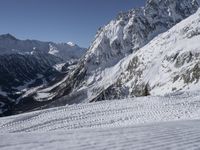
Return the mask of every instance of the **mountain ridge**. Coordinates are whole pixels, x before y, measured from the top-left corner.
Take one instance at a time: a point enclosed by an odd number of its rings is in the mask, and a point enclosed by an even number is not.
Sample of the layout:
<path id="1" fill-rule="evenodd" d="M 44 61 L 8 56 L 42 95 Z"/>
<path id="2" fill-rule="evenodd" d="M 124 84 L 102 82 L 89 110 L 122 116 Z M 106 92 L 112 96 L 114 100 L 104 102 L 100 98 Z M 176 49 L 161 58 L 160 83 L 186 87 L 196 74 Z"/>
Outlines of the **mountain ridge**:
<path id="1" fill-rule="evenodd" d="M 20 98 L 27 90 L 36 88 L 36 89 L 42 85 L 45 86 L 49 82 L 56 82 L 53 80 L 57 80 L 57 78 L 62 78 L 63 75 L 67 73 L 70 67 L 76 64 L 78 59 L 82 56 L 86 49 L 80 48 L 77 44 L 69 45 L 65 43 L 61 43 L 57 44 L 52 42 L 43 42 L 36 40 L 20 40 L 10 34 L 4 34 L 0 36 L 0 105 L 0 115 L 5 114 L 12 114 L 16 106 L 20 102 Z"/>
<path id="2" fill-rule="evenodd" d="M 7 54 L 18 53 L 25 54 L 23 53 L 30 54 L 35 51 L 43 52 L 51 54 L 61 58 L 66 61 L 70 60 L 71 59 L 79 59 L 85 52 L 85 48 L 82 48 L 75 44 L 71 45 L 70 45 L 66 43 L 62 43 L 46 42 L 41 41 L 37 40 L 32 40 L 28 39 L 24 40 L 17 39 L 17 38 L 9 33 L 8 34 L 4 34 L 0 35 L 0 55 Z"/>
<path id="3" fill-rule="evenodd" d="M 99 29 L 94 40 L 84 56 L 75 64 L 71 67 L 67 64 L 63 66 L 69 67 L 66 74 L 52 82 L 46 84 L 33 89 L 28 90 L 20 96 L 21 105 L 19 105 L 19 111 L 24 111 L 20 108 L 29 108 L 32 102 L 41 103 L 45 102 L 45 105 L 41 104 L 38 108 L 33 109 L 47 108 L 55 106 L 62 106 L 68 104 L 91 102 L 113 99 L 120 99 L 129 97 L 155 95 L 164 95 L 172 92 L 176 92 L 187 89 L 185 87 L 192 87 L 194 81 L 198 82 L 199 70 L 199 64 L 194 62 L 198 59 L 198 48 L 195 53 L 183 48 L 177 51 L 176 46 L 180 47 L 181 42 L 195 41 L 195 38 L 198 37 L 198 18 L 199 0 L 147 0 L 146 5 L 140 8 L 134 9 L 124 13 L 120 13 L 116 18 L 103 27 Z M 178 28 L 172 32 L 173 28 L 179 27 L 182 22 L 187 22 L 181 27 L 182 31 Z M 192 25 L 188 21 L 188 27 L 187 24 L 188 19 L 196 22 L 196 26 Z M 168 55 L 171 51 L 175 50 L 175 55 Z M 52 53 L 56 52 L 56 49 L 52 48 Z M 192 34 L 185 37 L 185 36 L 182 32 L 186 34 Z M 167 86 L 167 83 L 171 83 L 171 86 Z M 193 48 L 187 45 L 186 48 Z M 157 50 L 156 46 L 161 49 Z M 189 69 L 185 68 L 190 65 Z M 166 39 L 166 42 L 161 39 Z M 187 61 L 183 60 L 184 57 Z"/>
<path id="4" fill-rule="evenodd" d="M 73 95 L 77 93 L 81 93 L 90 99 L 85 101 L 92 101 L 100 94 L 114 84 L 110 77 L 111 76 L 119 76 L 119 71 L 117 72 L 115 68 L 119 67 L 123 70 L 124 66 L 121 66 L 121 61 L 133 53 L 137 52 L 140 48 L 144 46 L 149 42 L 155 37 L 161 33 L 165 32 L 176 24 L 188 17 L 196 12 L 199 7 L 199 1 L 195 0 L 191 1 L 185 0 L 160 0 L 162 1 L 154 0 L 148 0 L 145 6 L 141 8 L 132 10 L 125 13 L 121 13 L 117 18 L 99 30 L 96 35 L 95 40 L 89 48 L 85 55 L 72 73 L 67 76 L 65 81 L 64 81 L 59 85 L 57 85 L 50 90 L 40 90 L 35 94 L 47 93 L 53 93 L 55 99 L 67 95 Z M 147 82 L 145 86 L 147 90 L 148 88 Z M 106 98 L 99 98 L 103 100 Z M 115 89 L 113 92 L 118 89 Z M 126 89 L 124 92 L 126 93 Z"/>

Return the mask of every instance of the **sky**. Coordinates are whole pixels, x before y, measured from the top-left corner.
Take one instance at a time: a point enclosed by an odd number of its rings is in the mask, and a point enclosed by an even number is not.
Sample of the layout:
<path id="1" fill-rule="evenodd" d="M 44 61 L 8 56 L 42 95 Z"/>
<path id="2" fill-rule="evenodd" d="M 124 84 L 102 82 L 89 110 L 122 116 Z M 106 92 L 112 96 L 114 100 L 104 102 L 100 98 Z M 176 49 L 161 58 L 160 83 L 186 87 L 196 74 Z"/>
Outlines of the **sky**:
<path id="1" fill-rule="evenodd" d="M 68 42 L 70 41 L 87 48 L 94 39 L 94 37 L 99 27 L 101 27 L 108 23 L 111 19 L 115 18 L 117 14 L 121 11 L 125 11 L 145 5 L 145 0 L 0 0 L 0 34 L 4 34 L 9 33 L 15 36 L 20 39 L 34 39 L 43 41 L 64 42 Z"/>

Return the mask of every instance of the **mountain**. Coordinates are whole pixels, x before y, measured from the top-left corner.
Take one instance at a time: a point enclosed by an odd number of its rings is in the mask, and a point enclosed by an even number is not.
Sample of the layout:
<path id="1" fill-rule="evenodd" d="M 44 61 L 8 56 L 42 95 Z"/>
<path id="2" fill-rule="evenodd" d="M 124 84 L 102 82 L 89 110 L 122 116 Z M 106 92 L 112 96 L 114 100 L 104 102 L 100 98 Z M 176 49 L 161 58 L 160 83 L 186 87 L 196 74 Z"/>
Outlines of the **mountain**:
<path id="1" fill-rule="evenodd" d="M 26 112 L 28 113 L 13 116 L 0 118 L 0 133 L 3 138 L 0 142 L 1 149 L 11 150 L 18 149 L 73 149 L 182 149 L 199 149 L 200 130 L 199 126 L 200 120 L 200 41 L 200 0 L 147 0 L 145 7 L 134 9 L 126 13 L 122 13 L 107 25 L 99 30 L 94 41 L 84 56 L 79 59 L 71 59 L 65 63 L 55 54 L 36 49 L 29 52 L 19 52 L 0 55 L 0 91 L 0 116 L 16 114 Z M 69 45 L 74 46 L 70 41 Z"/>
<path id="2" fill-rule="evenodd" d="M 5 35 L 0 35 L 0 55 L 6 54 L 19 53 L 25 54 L 23 53 L 29 54 L 34 53 L 32 52 L 37 51 L 51 54 L 61 58 L 65 61 L 67 61 L 71 59 L 78 59 L 85 53 L 85 49 L 83 48 L 81 48 L 77 45 L 76 44 L 70 45 L 66 43 L 59 43 L 47 42 L 43 42 L 35 40 L 20 40 L 14 37 L 13 35 L 9 34 L 3 34 Z"/>
<path id="3" fill-rule="evenodd" d="M 112 85 L 100 94 L 96 100 L 107 99 L 117 98 L 117 94 L 121 97 L 134 96 L 161 95 L 163 95 L 179 91 L 185 91 L 198 90 L 200 85 L 199 78 L 200 80 L 200 46 L 198 42 L 200 39 L 200 29 L 199 25 L 200 19 L 200 9 L 198 12 L 175 26 L 166 32 L 157 36 L 152 41 L 136 52 L 123 59 L 118 66 L 122 66 L 115 71 L 120 75 L 116 78 L 112 77 L 110 78 L 115 81 Z"/>
<path id="4" fill-rule="evenodd" d="M 26 54 L 22 55 L 23 54 L 10 54 L 0 55 L 0 102 L 3 106 L 2 113 L 6 114 L 10 114 L 11 106 L 13 106 L 13 108 L 16 103 L 18 103 L 18 98 L 25 92 L 29 89 L 35 87 L 45 84 L 57 76 L 57 75 L 61 73 L 52 67 L 52 66 L 58 63 L 60 63 L 61 59 L 49 54 L 38 53 L 33 55 Z"/>
<path id="5" fill-rule="evenodd" d="M 5 34 L 0 36 L 0 104 L 0 114 L 10 114 L 13 109 L 20 101 L 20 96 L 30 89 L 36 89 L 42 85 L 44 85 L 51 81 L 52 82 L 58 78 L 61 78 L 68 72 L 69 68 L 76 64 L 78 59 L 81 57 L 85 50 L 74 44 L 69 45 L 64 43 L 60 44 L 56 44 L 52 42 L 44 42 L 33 40 L 20 40 L 9 34 Z"/>
<path id="6" fill-rule="evenodd" d="M 173 92 L 181 91 L 189 89 L 190 90 L 198 88 L 199 72 L 199 67 L 197 62 L 198 58 L 198 43 L 196 39 L 198 36 L 198 18 L 200 1 L 196 0 L 147 0 L 146 5 L 140 8 L 131 10 L 120 14 L 97 32 L 95 39 L 83 57 L 77 63 L 71 62 L 64 65 L 58 66 L 58 70 L 65 70 L 66 73 L 59 75 L 51 82 L 27 90 L 16 100 L 19 102 L 14 108 L 14 113 L 17 113 L 32 110 L 85 102 L 90 102 L 139 96 L 156 95 L 164 95 Z M 190 48 L 189 43 L 195 43 Z M 189 36 L 190 33 L 195 36 Z M 73 46 L 75 44 L 69 43 Z M 190 22 L 195 22 L 194 24 Z"/>
<path id="7" fill-rule="evenodd" d="M 62 81 L 50 86 L 42 88 L 32 94 L 32 98 L 37 101 L 56 100 L 56 102 L 52 105 L 59 105 L 55 103 L 66 104 L 97 101 L 108 99 L 113 99 L 134 96 L 143 96 L 151 94 L 154 95 L 164 94 L 172 90 L 166 90 L 162 93 L 152 91 L 153 88 L 159 88 L 160 86 L 156 84 L 152 84 L 151 79 L 142 81 L 140 81 L 143 72 L 148 71 L 150 63 L 146 63 L 143 65 L 138 65 L 151 59 L 151 61 L 156 60 L 155 64 L 161 65 L 160 60 L 154 59 L 160 56 L 155 52 L 156 56 L 152 56 L 149 50 L 152 45 L 149 45 L 156 36 L 155 46 L 153 50 L 156 51 L 156 46 L 159 47 L 163 57 L 167 57 L 165 50 L 168 48 L 164 46 L 171 46 L 171 50 L 176 54 L 176 49 L 172 49 L 177 46 L 176 42 L 167 45 L 167 43 L 162 46 L 160 34 L 164 32 L 169 33 L 166 36 L 176 39 L 176 36 L 182 37 L 184 35 L 176 35 L 174 31 L 168 30 L 178 23 L 196 12 L 199 7 L 199 1 L 195 0 L 147 0 L 145 7 L 134 9 L 125 13 L 121 13 L 112 21 L 98 31 L 94 41 L 84 56 L 75 68 L 73 72 L 69 73 Z M 173 85 L 173 92 L 180 90 L 181 89 Z M 172 70 L 171 74 L 176 73 L 176 68 L 171 68 Z M 160 78 L 158 80 L 168 83 L 167 80 Z M 145 46 L 149 46 L 144 50 L 143 50 Z M 186 30 L 181 32 L 190 32 Z M 183 41 L 180 37 L 180 42 Z M 146 56 L 144 59 L 142 55 Z M 138 60 L 142 58 L 145 60 Z"/>
<path id="8" fill-rule="evenodd" d="M 101 68 L 102 69 L 110 67 L 116 64 L 120 60 L 126 56 L 138 50 L 145 45 L 155 37 L 159 34 L 164 32 L 179 22 L 192 14 L 196 12 L 199 7 L 198 1 L 186 0 L 147 0 L 145 7 L 137 9 L 134 9 L 125 13 L 120 13 L 117 18 L 113 20 L 107 25 L 99 30 L 96 36 L 94 41 L 90 47 L 85 57 L 85 62 L 90 62 L 86 64 L 88 68 L 93 71 L 97 68 Z"/>

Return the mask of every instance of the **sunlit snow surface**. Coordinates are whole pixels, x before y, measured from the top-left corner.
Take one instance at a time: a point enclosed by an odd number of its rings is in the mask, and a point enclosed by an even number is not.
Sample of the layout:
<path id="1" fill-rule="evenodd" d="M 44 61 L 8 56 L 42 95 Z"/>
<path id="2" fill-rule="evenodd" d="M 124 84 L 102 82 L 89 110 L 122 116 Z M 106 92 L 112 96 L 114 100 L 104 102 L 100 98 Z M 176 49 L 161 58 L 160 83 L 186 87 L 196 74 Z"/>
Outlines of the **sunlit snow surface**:
<path id="1" fill-rule="evenodd" d="M 78 149 L 157 149 L 165 149 L 169 148 L 174 149 L 196 149 L 200 144 L 200 119 L 200 96 L 199 92 L 193 92 L 191 93 L 187 93 L 174 95 L 170 95 L 163 97 L 152 97 L 136 98 L 124 100 L 117 100 L 101 102 L 89 104 L 82 104 L 62 107 L 39 111 L 20 115 L 2 118 L 0 120 L 0 136 L 2 137 L 0 141 L 0 149 Z"/>
<path id="2" fill-rule="evenodd" d="M 100 129 L 67 131 L 63 132 L 62 131 L 42 133 L 35 133 L 27 134 L 23 133 L 17 134 L 11 134 L 3 135 L 0 144 L 1 150 L 6 150 L 10 149 L 17 150 L 15 149 L 34 150 L 97 150 L 108 150 L 112 149 L 117 150 L 145 150 L 143 149 L 150 150 L 170 149 L 179 150 L 189 150 L 200 149 L 200 131 L 199 124 L 200 126 L 200 121 L 178 121 L 180 122 L 161 123 L 157 124 L 153 124 L 142 126 L 133 126 L 125 128 L 108 128 Z"/>

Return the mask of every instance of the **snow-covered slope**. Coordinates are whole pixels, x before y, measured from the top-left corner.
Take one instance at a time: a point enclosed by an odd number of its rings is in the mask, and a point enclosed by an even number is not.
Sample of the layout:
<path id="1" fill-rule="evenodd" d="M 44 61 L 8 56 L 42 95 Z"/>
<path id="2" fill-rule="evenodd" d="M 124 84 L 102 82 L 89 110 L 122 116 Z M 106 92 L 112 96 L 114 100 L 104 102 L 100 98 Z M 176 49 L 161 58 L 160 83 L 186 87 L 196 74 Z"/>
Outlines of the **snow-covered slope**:
<path id="1" fill-rule="evenodd" d="M 172 30 L 167 30 L 180 21 L 189 16 L 197 10 L 199 6 L 199 1 L 177 0 L 149 0 L 144 8 L 137 10 L 133 10 L 128 13 L 119 15 L 118 19 L 105 26 L 98 35 L 91 48 L 85 56 L 85 63 L 86 67 L 82 70 L 86 70 L 86 76 L 83 85 L 88 87 L 89 91 L 87 94 L 90 101 L 97 96 L 97 100 L 117 98 L 131 96 L 141 96 L 147 94 L 145 90 L 149 90 L 149 85 L 152 79 L 150 72 L 157 73 L 156 69 L 146 62 L 154 63 L 157 65 L 162 65 L 158 58 L 167 57 L 165 52 L 168 48 L 173 54 L 182 49 L 174 49 L 186 41 L 188 37 L 184 38 L 184 34 L 190 34 L 190 32 L 196 32 L 198 29 L 199 12 L 194 16 L 189 19 L 186 19 L 182 25 L 178 25 Z M 112 53 L 108 58 L 104 60 L 107 56 L 105 53 L 112 51 L 116 52 L 117 48 L 113 49 L 112 46 L 108 47 L 105 47 L 106 43 L 101 43 L 102 40 L 109 39 L 107 43 L 112 44 L 113 41 L 118 41 L 118 49 L 123 56 L 123 58 L 118 60 L 110 65 L 109 61 L 112 61 L 119 57 Z M 160 78 L 156 77 L 154 78 L 162 82 L 168 83 L 165 79 L 166 72 L 160 72 L 159 76 L 165 76 Z M 144 81 L 140 80 L 142 75 L 140 70 L 144 70 L 149 78 Z M 191 41 L 198 43 L 195 37 L 190 37 Z M 172 75 L 176 71 L 174 66 L 171 70 Z M 185 51 L 191 51 L 190 47 L 185 47 Z M 165 32 L 163 31 L 168 31 L 160 37 L 159 33 Z M 175 90 L 179 90 L 177 86 L 170 88 Z M 150 94 L 163 94 L 158 91 Z M 160 87 L 156 82 L 153 86 L 160 88 Z M 156 36 L 158 36 L 153 40 L 154 44 L 154 48 L 151 40 Z M 173 65 L 173 62 L 170 62 L 166 65 Z M 132 50 L 132 54 L 129 53 L 130 47 Z M 189 23 L 192 21 L 196 22 L 196 24 Z M 165 42 L 168 38 L 172 41 Z M 191 30 L 183 30 L 188 27 Z M 180 42 L 172 42 L 175 39 Z M 165 93 L 170 92 L 165 90 L 166 91 L 161 90 Z M 140 90 L 141 87 L 141 92 L 133 90 Z M 102 49 L 98 48 L 103 45 Z M 123 21 L 123 25 L 119 24 Z M 180 32 L 176 34 L 176 30 Z M 95 61 L 100 61 L 101 62 L 96 63 Z M 96 43 L 100 42 L 100 45 Z M 195 47 L 193 51 L 196 51 Z M 155 72 L 152 72 L 154 68 Z M 163 56 L 161 57 L 160 52 Z M 140 63 L 144 65 L 139 65 Z M 161 39 L 165 37 L 165 39 Z"/>
<path id="2" fill-rule="evenodd" d="M 193 121 L 181 121 L 166 123 L 153 124 L 142 126 L 132 126 L 125 128 L 117 128 L 95 129 L 80 130 L 68 131 L 62 131 L 43 133 L 24 133 L 6 134 L 0 135 L 3 137 L 0 141 L 1 150 L 31 149 L 36 150 L 56 150 L 54 149 L 64 150 L 68 149 L 73 150 L 103 150 L 107 149 L 112 150 L 154 150 L 156 149 L 161 150 L 165 149 L 176 150 L 178 149 L 183 150 L 197 150 L 200 148 L 199 144 L 200 134 L 200 130 L 199 126 L 200 124 L 200 120 Z"/>
<path id="3" fill-rule="evenodd" d="M 85 128 L 114 127 L 121 126 L 134 125 L 148 123 L 163 122 L 170 121 L 183 120 L 200 119 L 200 114 L 199 116 L 200 108 L 200 96 L 199 91 L 191 93 L 187 92 L 183 94 L 179 93 L 163 97 L 153 96 L 120 100 L 115 100 L 92 103 L 88 104 L 88 103 L 85 104 L 71 105 L 55 108 L 39 111 L 37 111 L 25 114 L 8 117 L 0 118 L 0 133 L 17 132 L 43 132 L 57 130 L 67 130 Z"/>
<path id="4" fill-rule="evenodd" d="M 86 50 L 83 48 L 81 48 L 77 45 L 70 42 L 71 43 L 67 42 L 69 43 L 60 43 L 56 44 L 54 43 L 49 43 L 49 49 L 48 53 L 56 56 L 61 58 L 66 61 L 72 60 L 74 59 L 78 59 L 82 57 Z"/>
<path id="5" fill-rule="evenodd" d="M 189 36 L 189 34 L 195 35 L 198 31 L 199 12 L 182 23 L 179 24 L 179 22 L 197 11 L 199 5 L 199 1 L 193 0 L 147 0 L 145 7 L 138 9 L 134 9 L 126 13 L 122 13 L 114 20 L 113 20 L 107 25 L 99 30 L 94 41 L 84 57 L 81 60 L 73 72 L 60 82 L 49 88 L 40 90 L 35 93 L 34 99 L 56 99 L 69 94 L 69 97 L 74 99 L 75 103 L 84 101 L 85 102 L 127 97 L 132 96 L 155 95 L 164 94 L 172 91 L 177 91 L 184 88 L 187 84 L 192 85 L 193 83 L 185 81 L 185 77 L 182 78 L 177 76 L 187 76 L 187 71 L 193 72 L 192 71 L 196 63 L 195 59 L 188 60 L 188 63 L 179 61 L 184 61 L 182 58 L 183 52 L 190 56 L 190 50 L 192 57 L 197 58 L 196 53 L 198 53 L 198 41 L 198 35 L 194 36 Z M 174 62 L 167 59 L 169 53 L 174 54 L 179 53 L 181 54 L 176 59 L 182 65 L 174 65 Z M 194 47 L 186 46 L 181 48 L 181 43 L 186 44 L 190 42 L 195 43 Z M 167 86 L 171 80 L 178 78 L 176 83 L 171 84 L 171 87 Z M 187 68 L 188 65 L 191 65 L 188 71 L 182 69 Z M 164 89 L 168 88 L 166 91 L 159 87 L 165 85 Z M 167 30 L 178 23 L 173 29 Z M 157 71 L 157 76 L 152 75 Z M 154 41 L 150 41 L 155 37 Z M 158 34 L 167 31 L 163 34 Z M 185 84 L 178 84 L 182 82 Z M 69 99 L 65 97 L 64 100 Z M 196 22 L 193 24 L 190 22 Z M 169 65 L 163 67 L 163 65 Z M 166 69 L 171 69 L 170 71 Z"/>
<path id="6" fill-rule="evenodd" d="M 200 40 L 200 9 L 198 12 L 187 19 L 178 24 L 167 32 L 158 36 L 148 44 L 135 53 L 129 56 L 124 62 L 124 63 L 128 62 L 126 70 L 122 74 L 117 82 L 122 85 L 117 86 L 126 89 L 132 94 L 134 95 L 138 92 L 143 89 L 138 89 L 139 87 L 144 88 L 143 85 L 146 85 L 149 94 L 154 95 L 163 95 L 174 91 L 185 90 L 198 90 L 200 84 L 199 80 L 200 74 L 200 61 L 200 45 L 198 41 Z"/>
<path id="7" fill-rule="evenodd" d="M 77 45 L 76 44 L 70 45 L 66 43 L 59 43 L 47 42 L 43 42 L 35 40 L 20 40 L 16 38 L 10 34 L 3 34 L 5 35 L 0 35 L 0 55 L 5 54 L 20 53 L 25 54 L 30 54 L 34 52 L 35 51 L 43 52 L 44 53 L 48 53 L 56 56 L 61 58 L 65 61 L 67 61 L 71 59 L 78 59 L 84 54 L 85 50 L 84 48 L 81 48 Z"/>
<path id="8" fill-rule="evenodd" d="M 136 51 L 146 44 L 159 34 L 166 31 L 174 25 L 194 13 L 195 13 L 199 6 L 198 0 L 147 0 L 145 7 L 137 9 L 134 9 L 125 13 L 120 13 L 117 18 L 113 20 L 108 24 L 99 30 L 96 36 L 94 41 L 90 47 L 85 57 L 85 62 L 89 71 L 93 71 L 92 73 L 98 70 L 115 65 L 122 58 Z"/>
<path id="9" fill-rule="evenodd" d="M 160 35 L 153 40 L 148 44 L 139 50 L 135 53 L 127 57 L 119 63 L 121 67 L 116 72 L 121 73 L 118 78 L 117 81 L 106 90 L 100 95 L 104 94 L 104 98 L 114 97 L 119 91 L 118 95 L 123 96 L 135 95 L 138 96 L 144 96 L 148 94 L 155 95 L 162 95 L 176 91 L 183 90 L 195 90 L 199 89 L 199 79 L 200 75 L 199 68 L 199 62 L 200 46 L 198 41 L 200 40 L 199 32 L 200 11 L 180 23 L 165 33 Z M 115 90 L 119 90 L 111 95 L 105 94 Z M 112 80 L 116 79 L 115 77 L 111 77 Z"/>
<path id="10" fill-rule="evenodd" d="M 3 137 L 0 141 L 0 148 L 3 149 L 179 149 L 177 148 L 183 149 L 198 148 L 200 135 L 199 133 L 200 115 L 200 98 L 199 91 L 192 93 L 176 94 L 163 97 L 148 97 L 123 100 L 106 101 L 88 104 L 82 104 L 62 107 L 39 111 L 29 113 L 10 117 L 0 118 L 0 136 Z"/>

